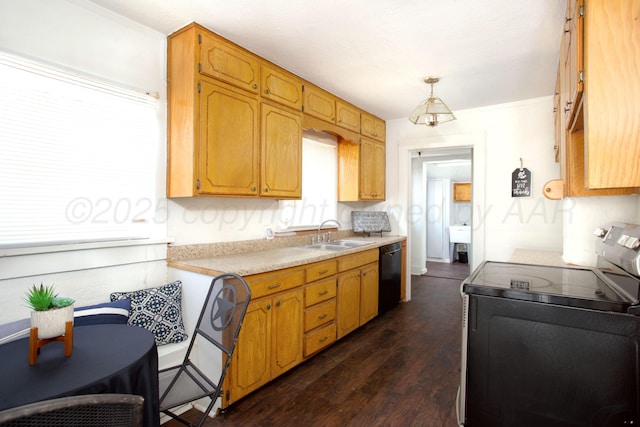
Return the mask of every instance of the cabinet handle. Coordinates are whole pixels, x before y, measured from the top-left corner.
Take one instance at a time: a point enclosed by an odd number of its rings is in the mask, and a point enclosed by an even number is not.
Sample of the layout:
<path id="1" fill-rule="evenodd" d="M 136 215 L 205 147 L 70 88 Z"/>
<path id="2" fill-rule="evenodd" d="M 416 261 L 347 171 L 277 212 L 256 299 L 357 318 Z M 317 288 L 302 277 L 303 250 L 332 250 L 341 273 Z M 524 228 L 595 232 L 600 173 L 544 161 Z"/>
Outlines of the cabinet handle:
<path id="1" fill-rule="evenodd" d="M 323 319 L 327 317 L 328 316 L 325 312 L 324 314 L 318 316 L 318 319 Z"/>
<path id="2" fill-rule="evenodd" d="M 319 296 L 323 296 L 327 294 L 328 294 L 329 291 L 328 290 L 324 290 L 324 291 L 319 292 Z"/>
<path id="3" fill-rule="evenodd" d="M 326 270 L 322 270 L 318 273 L 321 275 L 325 274 L 329 271 L 325 269 Z"/>
<path id="4" fill-rule="evenodd" d="M 255 186 L 251 188 L 251 191 L 256 192 L 257 188 L 257 186 L 256 188 Z"/>
<path id="5" fill-rule="evenodd" d="M 281 286 L 281 283 L 277 283 L 269 285 L 268 284 L 268 289 L 275 289 Z"/>
<path id="6" fill-rule="evenodd" d="M 264 190 L 265 193 L 269 192 L 269 190 L 266 186 Z"/>
<path id="7" fill-rule="evenodd" d="M 269 89 L 265 89 L 264 92 L 266 94 L 270 94 L 270 90 Z"/>
<path id="8" fill-rule="evenodd" d="M 257 89 L 257 85 L 255 82 L 252 86 L 253 89 Z"/>
<path id="9" fill-rule="evenodd" d="M 281 305 L 281 301 L 277 301 L 276 303 L 276 307 L 279 307 Z"/>
<path id="10" fill-rule="evenodd" d="M 367 275 L 366 271 L 364 274 L 363 272 L 363 276 L 366 276 Z"/>
<path id="11" fill-rule="evenodd" d="M 267 304 L 266 308 L 267 308 L 268 311 L 271 307 L 271 304 Z"/>
<path id="12" fill-rule="evenodd" d="M 326 337 L 322 337 L 319 341 L 321 343 L 327 340 L 329 338 L 325 336 Z"/>

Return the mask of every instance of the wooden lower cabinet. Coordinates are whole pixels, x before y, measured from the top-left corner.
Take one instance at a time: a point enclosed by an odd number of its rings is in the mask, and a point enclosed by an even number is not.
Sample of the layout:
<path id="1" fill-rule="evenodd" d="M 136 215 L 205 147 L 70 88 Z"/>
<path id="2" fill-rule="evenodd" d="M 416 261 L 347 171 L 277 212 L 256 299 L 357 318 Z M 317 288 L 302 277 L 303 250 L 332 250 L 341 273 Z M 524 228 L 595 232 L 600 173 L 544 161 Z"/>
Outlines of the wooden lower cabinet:
<path id="1" fill-rule="evenodd" d="M 298 364 L 302 361 L 303 343 L 303 291 L 301 287 L 296 289 L 279 293 L 273 296 L 261 298 L 251 302 L 247 310 L 230 367 L 223 400 L 223 408 L 260 387 Z"/>
<path id="2" fill-rule="evenodd" d="M 245 277 L 252 291 L 252 300 L 248 307 L 223 387 L 222 408 L 228 406 L 282 374 L 377 316 L 378 310 L 378 249 L 376 248 L 302 266 Z"/>
<path id="3" fill-rule="evenodd" d="M 359 326 L 363 325 L 378 315 L 378 284 L 379 272 L 378 263 L 374 263 L 366 266 L 361 269 L 360 298 Z"/>

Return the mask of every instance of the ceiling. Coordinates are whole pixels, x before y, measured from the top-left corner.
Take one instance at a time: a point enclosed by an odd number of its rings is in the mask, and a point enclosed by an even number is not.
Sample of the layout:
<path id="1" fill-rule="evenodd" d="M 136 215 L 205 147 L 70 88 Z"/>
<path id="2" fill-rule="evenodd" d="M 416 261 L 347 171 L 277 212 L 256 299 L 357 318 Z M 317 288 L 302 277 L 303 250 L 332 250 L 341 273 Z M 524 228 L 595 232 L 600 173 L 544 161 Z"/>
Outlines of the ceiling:
<path id="1" fill-rule="evenodd" d="M 194 21 L 385 120 L 404 118 L 429 94 L 429 88 L 423 81 L 428 75 L 442 78 L 433 91 L 454 111 L 544 96 L 553 95 L 566 0 L 240 0 L 89 0 L 96 4 L 167 35 Z"/>

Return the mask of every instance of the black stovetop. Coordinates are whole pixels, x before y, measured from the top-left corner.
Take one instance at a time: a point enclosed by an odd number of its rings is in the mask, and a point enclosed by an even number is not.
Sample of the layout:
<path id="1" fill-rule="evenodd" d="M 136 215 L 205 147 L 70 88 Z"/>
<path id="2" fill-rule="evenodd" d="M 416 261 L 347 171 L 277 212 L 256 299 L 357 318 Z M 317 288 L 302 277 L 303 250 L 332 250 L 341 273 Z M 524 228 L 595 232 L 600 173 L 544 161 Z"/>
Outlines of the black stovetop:
<path id="1" fill-rule="evenodd" d="M 619 287 L 606 275 L 598 269 L 560 267 L 484 261 L 463 284 L 463 291 L 467 294 L 471 294 L 505 298 L 608 311 L 627 312 L 630 306 L 637 304 L 640 286 L 640 282 L 631 276 L 636 288 L 634 297 L 632 292 L 621 292 Z M 629 279 L 625 276 L 627 289 Z"/>

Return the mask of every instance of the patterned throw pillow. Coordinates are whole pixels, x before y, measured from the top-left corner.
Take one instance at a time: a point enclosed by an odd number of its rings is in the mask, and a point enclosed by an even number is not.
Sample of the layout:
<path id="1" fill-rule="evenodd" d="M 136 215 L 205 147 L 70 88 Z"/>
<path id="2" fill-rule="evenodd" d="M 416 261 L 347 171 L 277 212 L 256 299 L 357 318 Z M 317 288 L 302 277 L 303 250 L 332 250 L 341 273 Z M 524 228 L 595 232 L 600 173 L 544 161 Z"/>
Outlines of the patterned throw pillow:
<path id="1" fill-rule="evenodd" d="M 130 298 L 131 304 L 128 324 L 144 328 L 150 331 L 154 334 L 157 345 L 181 342 L 188 338 L 183 323 L 181 311 L 181 281 L 176 281 L 159 287 L 126 292 L 115 292 L 110 295 L 111 301 Z"/>

